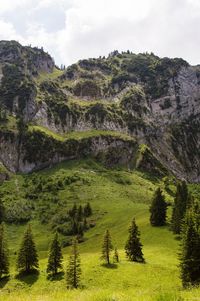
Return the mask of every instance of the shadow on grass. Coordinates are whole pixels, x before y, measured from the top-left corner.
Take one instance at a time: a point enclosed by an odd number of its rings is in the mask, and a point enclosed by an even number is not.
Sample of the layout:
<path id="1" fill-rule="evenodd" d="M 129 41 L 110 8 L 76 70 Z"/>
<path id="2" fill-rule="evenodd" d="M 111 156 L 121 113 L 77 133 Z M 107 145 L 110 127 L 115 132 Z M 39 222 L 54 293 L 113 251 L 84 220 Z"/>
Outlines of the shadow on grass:
<path id="1" fill-rule="evenodd" d="M 55 275 L 48 275 L 47 278 L 48 280 L 53 281 L 59 281 L 63 279 L 64 277 L 64 272 L 62 272 L 64 271 L 60 272 Z"/>
<path id="2" fill-rule="evenodd" d="M 114 263 L 106 264 L 105 263 L 100 266 L 110 269 L 117 269 L 118 267 L 118 265 Z"/>
<path id="3" fill-rule="evenodd" d="M 32 270 L 28 273 L 24 272 L 20 272 L 15 278 L 21 281 L 22 282 L 23 282 L 30 286 L 34 284 L 38 279 L 39 275 L 39 271 L 37 270 Z"/>
<path id="4" fill-rule="evenodd" d="M 5 276 L 1 278 L 0 281 L 0 289 L 1 289 L 6 285 L 10 278 L 9 276 Z"/>

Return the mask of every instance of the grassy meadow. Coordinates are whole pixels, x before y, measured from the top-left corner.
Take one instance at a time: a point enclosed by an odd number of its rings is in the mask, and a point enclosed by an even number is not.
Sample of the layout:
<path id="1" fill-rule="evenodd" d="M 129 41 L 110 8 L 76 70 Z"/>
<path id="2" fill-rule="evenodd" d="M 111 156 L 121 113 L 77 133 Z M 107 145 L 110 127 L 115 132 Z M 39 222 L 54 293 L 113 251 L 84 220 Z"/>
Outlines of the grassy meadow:
<path id="1" fill-rule="evenodd" d="M 200 300 L 200 288 L 195 288 L 183 291 L 179 277 L 178 256 L 180 241 L 173 235 L 168 226 L 156 228 L 149 225 L 149 204 L 156 187 L 160 184 L 165 191 L 166 199 L 170 205 L 173 201 L 174 187 L 172 179 L 166 186 L 166 181 L 150 178 L 147 174 L 119 169 L 108 170 L 92 160 L 84 161 L 74 161 L 60 164 L 53 168 L 39 172 L 40 177 L 64 178 L 73 175 L 78 175 L 81 180 L 64 186 L 59 192 L 59 201 L 69 208 L 75 203 L 80 206 L 89 201 L 94 212 L 91 219 L 96 226 L 89 229 L 84 235 L 84 242 L 79 245 L 81 257 L 82 275 L 81 288 L 77 290 L 67 290 L 65 277 L 62 273 L 53 281 L 47 279 L 46 270 L 48 249 L 53 233 L 51 226 L 47 223 L 41 224 L 37 216 L 37 203 L 33 213 L 31 222 L 40 261 L 40 273 L 24 277 L 17 277 L 15 263 L 19 246 L 26 224 L 7 224 L 6 229 L 10 254 L 11 273 L 9 278 L 4 278 L 0 283 L 0 300 L 5 301 L 114 301 L 153 301 L 169 301 Z M 143 244 L 143 251 L 146 263 L 140 264 L 128 262 L 125 257 L 124 246 L 128 234 L 127 229 L 134 216 L 141 232 L 141 240 Z M 102 239 L 105 229 L 110 229 L 113 243 L 119 250 L 120 261 L 118 265 L 113 265 L 109 268 L 102 265 L 100 260 Z M 31 176 L 15 175 L 10 181 L 5 183 L 0 187 L 0 191 L 11 191 L 14 196 L 22 197 L 25 179 Z M 70 248 L 66 246 L 63 250 L 64 260 L 63 265 L 65 271 Z M 169 220 L 171 207 L 169 205 L 168 214 Z M 60 234 L 60 240 L 65 238 Z"/>

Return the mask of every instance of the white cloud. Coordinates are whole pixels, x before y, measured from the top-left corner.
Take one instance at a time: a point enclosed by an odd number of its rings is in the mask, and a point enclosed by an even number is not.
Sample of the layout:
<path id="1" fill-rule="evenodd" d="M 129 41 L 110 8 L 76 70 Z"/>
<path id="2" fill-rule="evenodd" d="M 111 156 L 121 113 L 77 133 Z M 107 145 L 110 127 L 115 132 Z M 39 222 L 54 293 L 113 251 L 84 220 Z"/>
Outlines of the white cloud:
<path id="1" fill-rule="evenodd" d="M 0 19 L 0 40 L 7 40 L 9 36 L 9 39 L 13 40 L 17 40 L 21 38 L 16 32 L 12 24 L 4 21 Z"/>
<path id="2" fill-rule="evenodd" d="M 16 8 L 21 7 L 22 7 L 29 2 L 31 1 L 29 0 L 7 0 L 5 1 L 0 1 L 0 13 L 1 15 L 6 12 L 9 11 L 14 11 Z"/>
<path id="3" fill-rule="evenodd" d="M 200 62 L 200 39 L 198 31 L 200 24 L 200 0 L 128 0 L 71 0 L 8 0 L 0 2 L 0 13 L 1 17 L 0 26 L 0 39 L 11 39 L 16 38 L 24 44 L 30 44 L 38 46 L 42 46 L 52 54 L 58 63 L 70 64 L 81 58 L 87 58 L 107 54 L 114 49 L 125 50 L 129 49 L 135 52 L 139 52 L 152 51 L 161 56 L 182 57 L 194 64 Z M 19 13 L 16 14 L 17 9 Z"/>

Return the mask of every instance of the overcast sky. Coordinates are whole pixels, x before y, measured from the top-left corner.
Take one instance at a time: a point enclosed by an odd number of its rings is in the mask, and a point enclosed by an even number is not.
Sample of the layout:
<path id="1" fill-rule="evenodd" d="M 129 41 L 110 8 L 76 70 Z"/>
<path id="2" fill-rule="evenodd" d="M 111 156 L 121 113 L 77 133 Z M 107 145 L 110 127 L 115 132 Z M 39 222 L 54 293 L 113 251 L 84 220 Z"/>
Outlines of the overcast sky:
<path id="1" fill-rule="evenodd" d="M 182 57 L 192 64 L 196 64 L 200 63 L 200 36 L 199 32 L 200 24 L 200 0 L 0 0 L 0 40 L 6 40 L 15 39 L 24 45 L 41 46 L 52 55 L 58 65 L 63 64 L 68 65 L 75 62 L 81 58 L 96 57 L 102 55 L 106 55 L 114 49 L 123 50 L 130 50 L 136 53 L 141 52 L 153 52 L 159 56 Z"/>

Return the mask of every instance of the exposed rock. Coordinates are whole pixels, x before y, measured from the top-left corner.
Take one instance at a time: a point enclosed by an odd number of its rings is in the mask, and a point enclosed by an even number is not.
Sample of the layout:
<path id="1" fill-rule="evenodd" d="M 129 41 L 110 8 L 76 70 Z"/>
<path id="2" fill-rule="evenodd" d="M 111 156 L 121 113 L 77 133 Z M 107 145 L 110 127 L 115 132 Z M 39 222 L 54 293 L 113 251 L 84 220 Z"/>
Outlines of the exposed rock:
<path id="1" fill-rule="evenodd" d="M 190 66 L 187 62 L 181 59 L 160 58 L 152 54 L 138 54 L 114 52 L 106 58 L 82 60 L 61 72 L 57 68 L 54 74 L 54 60 L 41 49 L 25 47 L 14 41 L 0 41 L 0 108 L 7 117 L 7 126 L 5 120 L 2 130 L 0 152 L 0 159 L 9 170 L 27 172 L 65 160 L 71 159 L 86 155 L 98 157 L 109 165 L 113 162 L 125 162 L 128 157 L 126 164 L 130 164 L 131 160 L 124 143 L 114 138 L 97 137 L 79 141 L 61 143 L 57 141 L 52 142 L 49 136 L 41 144 L 37 143 L 38 136 L 26 136 L 27 141 L 22 141 L 17 131 L 10 131 L 10 126 L 15 118 L 23 119 L 28 129 L 30 123 L 46 128 L 54 133 L 66 134 L 72 131 L 91 131 L 96 130 L 115 131 L 136 137 L 138 144 L 144 143 L 149 146 L 140 164 L 140 168 L 154 171 L 159 168 L 159 175 L 164 174 L 166 170 L 180 178 L 195 182 L 200 181 L 200 126 L 199 122 L 200 112 L 200 66 Z M 31 160 L 27 158 L 27 154 L 33 153 L 39 155 Z M 128 150 L 132 155 L 136 151 L 129 146 Z M 43 159 L 43 150 L 46 155 Z M 42 73 L 42 77 L 36 77 Z M 31 138 L 31 144 L 28 143 Z"/>

